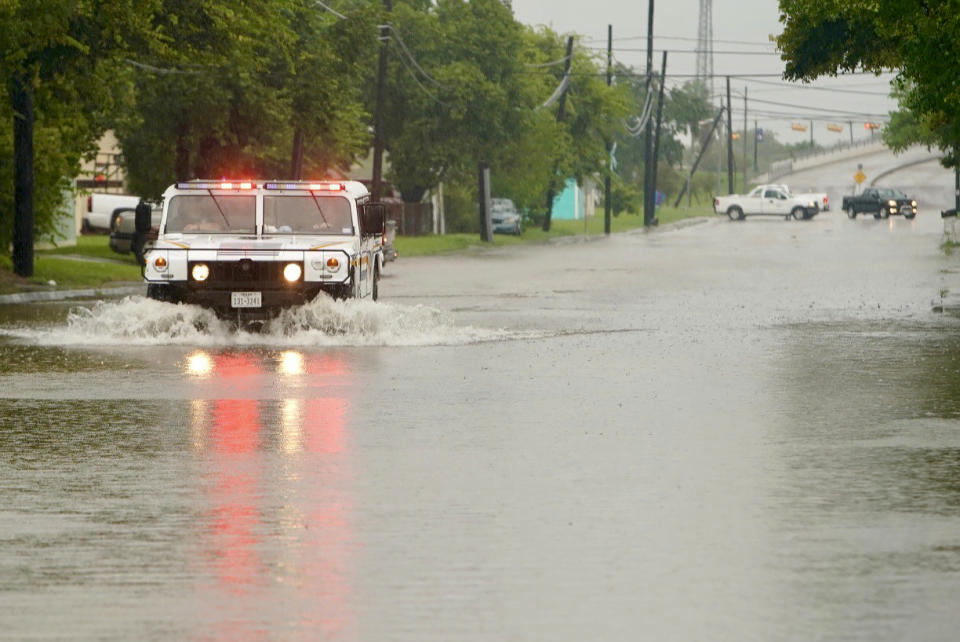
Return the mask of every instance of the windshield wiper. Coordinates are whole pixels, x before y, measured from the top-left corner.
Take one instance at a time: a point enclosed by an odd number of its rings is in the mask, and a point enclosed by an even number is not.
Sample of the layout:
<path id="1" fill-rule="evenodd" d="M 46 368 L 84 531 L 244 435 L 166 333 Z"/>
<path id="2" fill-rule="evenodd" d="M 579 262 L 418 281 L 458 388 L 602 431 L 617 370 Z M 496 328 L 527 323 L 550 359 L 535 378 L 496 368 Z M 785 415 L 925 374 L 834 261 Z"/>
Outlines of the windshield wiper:
<path id="1" fill-rule="evenodd" d="M 318 199 L 316 195 L 311 191 L 311 196 L 315 203 L 322 219 L 329 229 L 331 227 L 325 216 L 321 207 Z"/>
<path id="2" fill-rule="evenodd" d="M 213 194 L 211 189 L 207 189 L 208 193 L 213 201 L 225 223 L 226 227 L 226 230 L 230 230 L 231 226 L 229 221 L 225 215 L 216 198 Z"/>

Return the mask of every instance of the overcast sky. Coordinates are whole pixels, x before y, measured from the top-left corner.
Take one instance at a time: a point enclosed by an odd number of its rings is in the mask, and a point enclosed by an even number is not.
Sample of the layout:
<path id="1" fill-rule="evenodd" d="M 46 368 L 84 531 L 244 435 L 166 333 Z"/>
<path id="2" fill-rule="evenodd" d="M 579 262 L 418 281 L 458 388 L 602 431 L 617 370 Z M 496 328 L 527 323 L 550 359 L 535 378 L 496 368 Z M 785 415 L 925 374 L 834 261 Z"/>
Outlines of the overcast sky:
<path id="1" fill-rule="evenodd" d="M 859 75 L 820 80 L 807 87 L 788 84 L 778 77 L 783 72 L 783 64 L 768 37 L 782 31 L 777 0 L 712 0 L 714 75 L 770 74 L 762 77 L 732 79 L 734 129 L 743 129 L 743 92 L 747 89 L 749 127 L 757 119 L 761 128 L 775 131 L 780 140 L 787 142 L 809 139 L 810 131 L 799 133 L 792 130 L 792 123 L 804 123 L 809 127 L 811 117 L 831 120 L 814 121 L 814 139 L 818 144 L 829 145 L 841 138 L 849 142 L 849 123 L 852 119 L 854 138 L 868 137 L 863 123 L 873 114 L 884 114 L 895 108 L 895 102 L 888 97 L 890 76 Z M 545 25 L 562 34 L 581 35 L 580 45 L 606 51 L 607 25 L 613 25 L 614 59 L 639 71 L 646 70 L 646 37 L 648 17 L 648 0 L 595 0 L 557 3 L 553 0 L 511 0 L 518 21 L 532 25 Z M 654 66 L 659 69 L 663 49 L 668 50 L 667 83 L 680 83 L 687 79 L 680 76 L 695 74 L 700 0 L 658 0 L 654 8 Z M 713 89 L 725 92 L 725 79 L 718 78 Z M 827 129 L 827 124 L 842 125 L 843 131 L 838 134 Z"/>

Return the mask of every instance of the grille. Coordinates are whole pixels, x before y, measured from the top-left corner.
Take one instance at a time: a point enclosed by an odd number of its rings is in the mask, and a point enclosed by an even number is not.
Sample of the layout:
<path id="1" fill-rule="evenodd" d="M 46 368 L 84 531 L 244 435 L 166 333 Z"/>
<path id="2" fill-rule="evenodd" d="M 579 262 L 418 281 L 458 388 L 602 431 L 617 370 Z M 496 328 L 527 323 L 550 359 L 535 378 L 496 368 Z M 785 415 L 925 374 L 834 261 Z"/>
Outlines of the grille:
<path id="1" fill-rule="evenodd" d="M 290 262 L 264 261 L 254 261 L 247 258 L 239 261 L 224 261 L 206 262 L 210 269 L 210 276 L 205 282 L 201 283 L 192 282 L 195 287 L 202 287 L 223 288 L 256 286 L 262 289 L 280 288 L 288 285 L 282 274 L 284 267 Z M 188 267 L 192 274 L 192 268 L 195 263 L 191 262 Z"/>

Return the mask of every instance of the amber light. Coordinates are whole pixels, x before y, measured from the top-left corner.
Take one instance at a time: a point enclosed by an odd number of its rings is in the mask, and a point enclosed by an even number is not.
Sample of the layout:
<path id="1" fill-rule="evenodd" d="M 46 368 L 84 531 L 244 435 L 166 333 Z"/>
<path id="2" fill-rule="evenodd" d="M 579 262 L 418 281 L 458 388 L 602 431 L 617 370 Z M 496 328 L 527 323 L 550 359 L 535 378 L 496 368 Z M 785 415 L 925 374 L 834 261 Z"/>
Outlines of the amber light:
<path id="1" fill-rule="evenodd" d="M 155 259 L 154 264 L 155 268 L 160 271 L 164 270 L 167 266 L 167 261 L 164 256 L 160 256 Z"/>
<path id="2" fill-rule="evenodd" d="M 338 259 L 332 257 L 328 259 L 326 263 L 327 267 L 332 268 L 330 269 L 335 269 L 339 267 L 339 263 Z"/>

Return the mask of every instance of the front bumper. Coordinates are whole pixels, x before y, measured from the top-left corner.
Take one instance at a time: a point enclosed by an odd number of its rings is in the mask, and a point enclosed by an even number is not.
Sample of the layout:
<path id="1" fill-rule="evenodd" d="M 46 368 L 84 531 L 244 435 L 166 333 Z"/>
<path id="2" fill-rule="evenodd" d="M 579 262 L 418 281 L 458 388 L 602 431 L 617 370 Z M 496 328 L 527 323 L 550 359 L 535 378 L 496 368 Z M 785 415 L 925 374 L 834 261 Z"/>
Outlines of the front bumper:
<path id="1" fill-rule="evenodd" d="M 264 319 L 273 317 L 284 308 L 303 305 L 310 302 L 323 292 L 338 297 L 341 286 L 306 283 L 294 284 L 280 288 L 262 286 L 270 284 L 245 284 L 242 288 L 226 287 L 216 284 L 206 284 L 199 287 L 193 283 L 172 282 L 151 284 L 153 291 L 152 298 L 163 301 L 198 305 L 212 310 L 220 317 L 242 317 L 248 319 Z M 232 308 L 232 292 L 261 292 L 261 308 Z"/>

